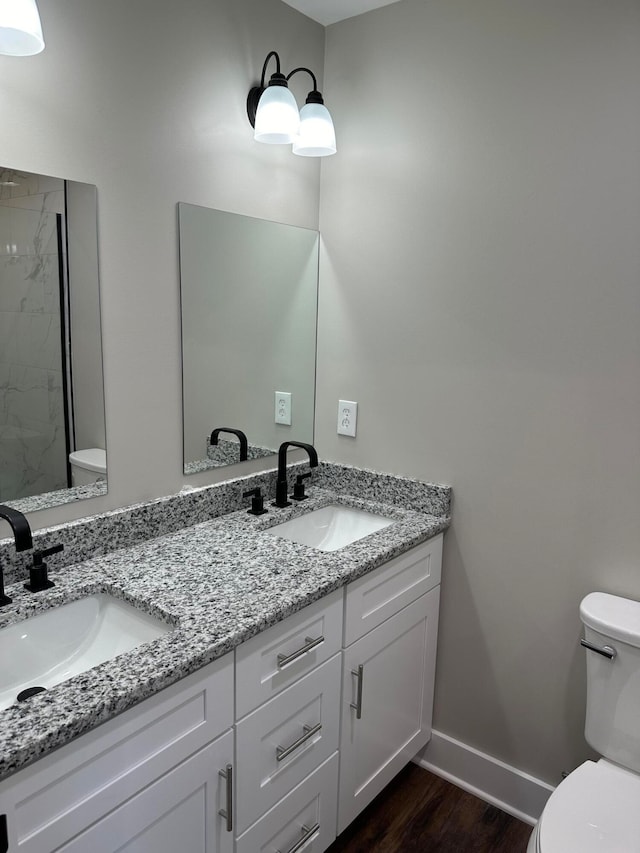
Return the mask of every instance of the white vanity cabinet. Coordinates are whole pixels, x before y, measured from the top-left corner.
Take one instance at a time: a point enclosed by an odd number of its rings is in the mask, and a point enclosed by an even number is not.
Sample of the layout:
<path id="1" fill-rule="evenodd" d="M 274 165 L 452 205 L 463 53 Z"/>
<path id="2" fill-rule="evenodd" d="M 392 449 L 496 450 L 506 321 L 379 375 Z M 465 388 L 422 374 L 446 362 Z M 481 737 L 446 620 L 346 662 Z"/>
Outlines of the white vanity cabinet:
<path id="1" fill-rule="evenodd" d="M 232 792 L 223 775 L 233 759 L 233 655 L 229 654 L 36 762 L 0 783 L 0 813 L 6 815 L 10 853 L 111 853 L 115 850 L 133 853 L 232 853 L 233 834 L 221 812 L 232 806 L 228 799 Z"/>
<path id="2" fill-rule="evenodd" d="M 236 650 L 0 782 L 0 817 L 6 815 L 10 853 L 291 853 L 321 853 L 430 738 L 442 550 L 442 534 L 308 606 L 238 646 Z"/>
<path id="3" fill-rule="evenodd" d="M 345 601 L 345 649 L 343 655 L 338 833 L 342 832 L 361 811 L 429 740 L 431 732 L 442 552 L 442 536 L 438 536 L 347 586 Z"/>
<path id="4" fill-rule="evenodd" d="M 287 853 L 304 849 L 305 853 L 322 853 L 335 838 L 429 740 L 431 729 L 443 537 L 439 535 L 279 623 L 236 649 L 236 853 Z M 290 749 L 280 763 L 277 756 Z"/>

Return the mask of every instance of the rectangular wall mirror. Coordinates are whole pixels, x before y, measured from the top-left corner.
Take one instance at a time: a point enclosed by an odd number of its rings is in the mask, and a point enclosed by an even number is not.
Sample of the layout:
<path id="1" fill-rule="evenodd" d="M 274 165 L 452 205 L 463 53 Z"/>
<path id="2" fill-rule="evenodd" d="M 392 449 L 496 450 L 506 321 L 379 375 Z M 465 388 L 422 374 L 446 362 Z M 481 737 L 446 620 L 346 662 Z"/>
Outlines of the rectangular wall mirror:
<path id="1" fill-rule="evenodd" d="M 0 502 L 27 512 L 106 493 L 106 454 L 97 236 L 97 194 L 94 186 L 10 168 L 0 168 Z"/>
<path id="2" fill-rule="evenodd" d="M 270 455 L 286 440 L 312 441 L 314 417 L 319 234 L 311 230 L 182 203 L 178 205 L 182 318 L 184 469 L 187 474 Z M 242 436 L 217 430 L 239 430 Z M 243 435 L 247 441 L 243 450 Z"/>

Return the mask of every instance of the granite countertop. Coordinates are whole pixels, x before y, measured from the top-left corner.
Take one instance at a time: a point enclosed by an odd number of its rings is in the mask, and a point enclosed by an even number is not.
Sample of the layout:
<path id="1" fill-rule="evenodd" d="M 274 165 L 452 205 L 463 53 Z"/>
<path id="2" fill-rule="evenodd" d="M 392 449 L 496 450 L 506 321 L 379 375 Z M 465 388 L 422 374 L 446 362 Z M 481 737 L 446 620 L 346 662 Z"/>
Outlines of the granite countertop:
<path id="1" fill-rule="evenodd" d="M 14 603 L 0 610 L 0 628 L 44 610 L 96 592 L 107 592 L 175 625 L 170 633 L 0 712 L 0 779 L 112 717 L 235 648 L 240 643 L 305 606 L 447 528 L 451 519 L 374 501 L 355 498 L 324 488 L 310 487 L 308 500 L 289 508 L 273 510 L 262 516 L 253 516 L 241 509 L 206 522 L 49 573 L 56 587 L 33 596 L 18 583 L 6 588 Z M 264 532 L 268 527 L 336 501 L 395 519 L 393 524 L 335 552 L 322 552 Z"/>

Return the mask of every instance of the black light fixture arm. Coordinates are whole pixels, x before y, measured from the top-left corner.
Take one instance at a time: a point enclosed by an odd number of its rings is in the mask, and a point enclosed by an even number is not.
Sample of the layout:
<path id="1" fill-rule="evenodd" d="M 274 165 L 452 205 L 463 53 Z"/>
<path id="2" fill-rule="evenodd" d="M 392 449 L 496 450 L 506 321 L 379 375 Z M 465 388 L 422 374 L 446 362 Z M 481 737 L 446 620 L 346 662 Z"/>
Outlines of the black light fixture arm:
<path id="1" fill-rule="evenodd" d="M 316 103 L 323 104 L 324 102 L 321 93 L 318 91 L 317 80 L 313 72 L 309 68 L 303 67 L 298 67 L 289 73 L 286 77 L 287 83 L 293 75 L 299 72 L 306 72 L 311 76 L 313 83 L 313 89 L 306 98 L 306 103 Z"/>
<path id="2" fill-rule="evenodd" d="M 276 65 L 276 71 L 271 75 L 268 86 L 281 86 L 288 87 L 287 79 L 281 71 L 281 67 L 279 55 L 276 51 L 270 51 L 265 60 L 262 71 L 260 85 L 252 87 L 249 92 L 247 99 L 247 113 L 251 126 L 255 128 L 255 120 L 258 104 L 263 93 L 266 87 L 265 81 L 268 63 L 271 59 L 275 57 Z"/>
<path id="3" fill-rule="evenodd" d="M 270 59 L 274 57 L 276 61 L 276 71 L 273 76 L 282 76 L 281 71 L 280 59 L 278 53 L 275 51 L 270 51 L 267 56 L 263 65 L 261 77 L 261 82 L 260 86 L 263 90 L 265 87 L 265 80 L 267 67 Z"/>

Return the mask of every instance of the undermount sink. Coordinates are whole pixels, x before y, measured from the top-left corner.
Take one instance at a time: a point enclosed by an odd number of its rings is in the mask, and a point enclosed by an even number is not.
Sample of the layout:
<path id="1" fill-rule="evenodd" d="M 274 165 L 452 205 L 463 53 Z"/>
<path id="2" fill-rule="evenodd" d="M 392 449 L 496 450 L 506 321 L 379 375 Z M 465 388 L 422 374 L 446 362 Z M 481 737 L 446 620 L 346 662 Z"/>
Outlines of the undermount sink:
<path id="1" fill-rule="evenodd" d="M 393 523 L 393 519 L 342 505 L 334 504 L 308 513 L 267 529 L 265 532 L 324 551 L 335 551 L 388 526 Z"/>
<path id="2" fill-rule="evenodd" d="M 0 630 L 0 710 L 16 703 L 18 694 L 31 688 L 50 688 L 120 654 L 159 637 L 171 630 L 172 626 L 110 595 L 101 593 L 62 605 Z M 29 690 L 29 696 L 42 691 Z"/>

